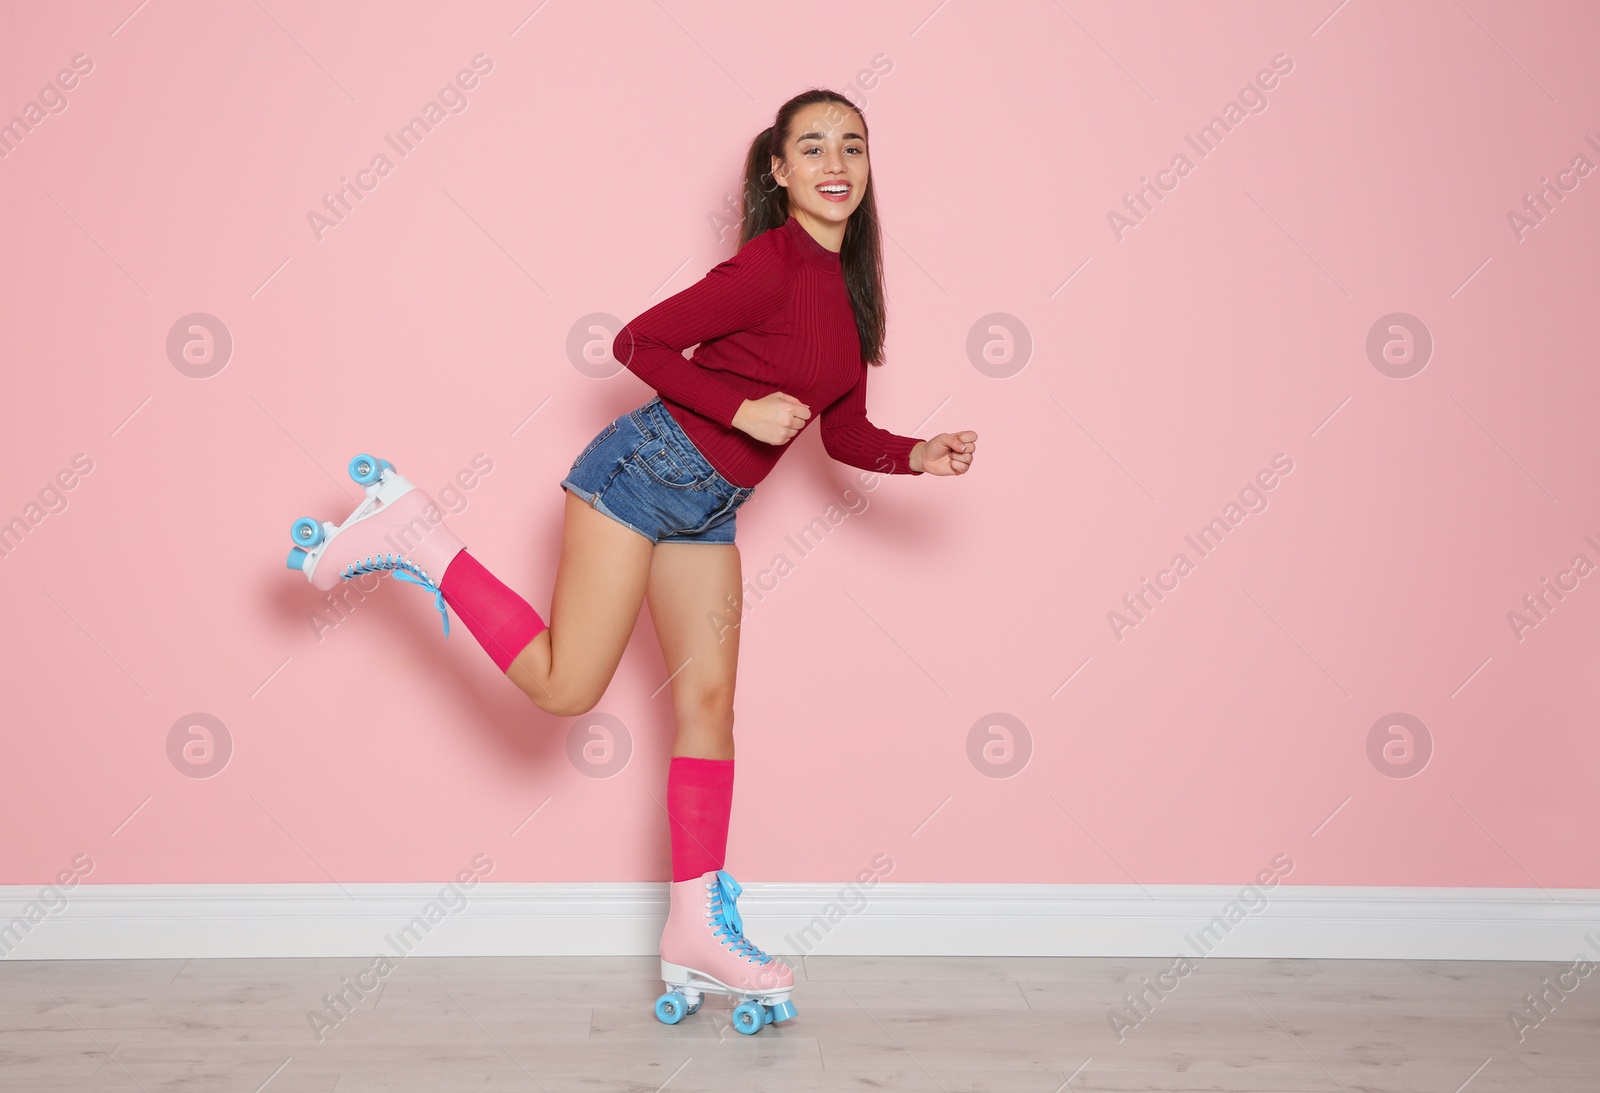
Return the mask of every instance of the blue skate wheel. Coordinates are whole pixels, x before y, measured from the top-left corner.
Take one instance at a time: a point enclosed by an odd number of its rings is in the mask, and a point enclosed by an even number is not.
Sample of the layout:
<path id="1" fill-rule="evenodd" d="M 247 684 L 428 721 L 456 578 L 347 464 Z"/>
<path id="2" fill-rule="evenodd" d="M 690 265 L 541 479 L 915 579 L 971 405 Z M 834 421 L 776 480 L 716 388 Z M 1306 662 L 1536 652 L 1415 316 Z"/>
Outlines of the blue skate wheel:
<path id="1" fill-rule="evenodd" d="M 307 552 L 296 547 L 292 547 L 286 560 L 287 568 L 292 570 L 303 571 L 306 559 L 308 556 Z"/>
<path id="2" fill-rule="evenodd" d="M 774 1023 L 773 1010 L 773 1006 L 762 1004 L 763 1026 Z"/>
<path id="3" fill-rule="evenodd" d="M 732 1014 L 732 1022 L 735 1029 L 742 1034 L 751 1035 L 759 1031 L 766 1024 L 763 1005 L 755 1001 L 745 1001 L 734 1007 Z"/>
<path id="4" fill-rule="evenodd" d="M 670 991 L 660 996 L 655 1003 L 654 1011 L 657 1018 L 664 1024 L 671 1025 L 679 1023 L 689 1010 L 684 996 L 676 991 Z"/>
<path id="5" fill-rule="evenodd" d="M 380 463 L 383 469 L 388 470 L 394 470 L 393 466 L 387 459 L 380 459 Z"/>
<path id="6" fill-rule="evenodd" d="M 304 517 L 295 521 L 291 528 L 291 538 L 296 545 L 305 549 L 309 549 L 321 543 L 325 536 L 324 530 L 320 522 L 312 518 Z"/>
<path id="7" fill-rule="evenodd" d="M 370 485 L 378 481 L 381 476 L 384 463 L 376 458 L 366 454 L 359 454 L 352 458 L 348 466 L 348 472 L 353 481 L 362 486 Z"/>
<path id="8" fill-rule="evenodd" d="M 772 1023 L 778 1023 L 794 1017 L 796 1013 L 795 1007 L 791 1001 L 785 1000 L 768 1007 Z"/>

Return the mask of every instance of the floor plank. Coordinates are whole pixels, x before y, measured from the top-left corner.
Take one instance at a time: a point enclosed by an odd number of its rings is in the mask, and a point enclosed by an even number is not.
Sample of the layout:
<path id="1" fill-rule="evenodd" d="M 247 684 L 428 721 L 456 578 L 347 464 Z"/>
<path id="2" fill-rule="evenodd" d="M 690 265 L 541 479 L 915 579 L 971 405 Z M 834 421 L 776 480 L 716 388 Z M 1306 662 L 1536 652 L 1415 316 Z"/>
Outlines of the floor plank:
<path id="1" fill-rule="evenodd" d="M 1600 976 L 1583 979 L 1519 1035 L 1510 1017 L 1569 965 L 1480 961 L 1266 960 L 1208 957 L 1174 980 L 1171 959 L 812 957 L 796 961 L 795 1020 L 746 1037 L 731 1029 L 729 1000 L 712 998 L 677 1027 L 659 1024 L 651 1009 L 661 989 L 655 958 L 410 958 L 351 994 L 330 1021 L 326 1002 L 371 965 L 351 959 L 0 962 L 0 1085 L 40 1091 L 249 1089 L 269 1093 L 420 1093 L 458 1090 L 617 1093 L 687 1090 L 835 1091 L 892 1088 L 910 1093 L 1058 1093 L 1098 1091 L 1269 1093 L 1591 1091 L 1600 1062 Z"/>

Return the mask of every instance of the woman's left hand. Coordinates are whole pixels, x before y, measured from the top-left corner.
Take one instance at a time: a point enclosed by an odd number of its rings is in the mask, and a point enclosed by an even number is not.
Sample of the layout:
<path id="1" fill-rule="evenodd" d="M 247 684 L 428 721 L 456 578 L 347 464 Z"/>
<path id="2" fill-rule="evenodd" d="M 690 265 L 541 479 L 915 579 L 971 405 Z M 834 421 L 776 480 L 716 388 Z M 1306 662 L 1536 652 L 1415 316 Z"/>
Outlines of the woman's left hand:
<path id="1" fill-rule="evenodd" d="M 968 430 L 957 433 L 941 433 L 920 443 L 921 451 L 920 467 L 913 461 L 913 469 L 937 475 L 957 475 L 966 473 L 970 468 L 976 445 L 977 435 L 975 431 Z M 913 449 L 913 457 L 917 452 Z"/>

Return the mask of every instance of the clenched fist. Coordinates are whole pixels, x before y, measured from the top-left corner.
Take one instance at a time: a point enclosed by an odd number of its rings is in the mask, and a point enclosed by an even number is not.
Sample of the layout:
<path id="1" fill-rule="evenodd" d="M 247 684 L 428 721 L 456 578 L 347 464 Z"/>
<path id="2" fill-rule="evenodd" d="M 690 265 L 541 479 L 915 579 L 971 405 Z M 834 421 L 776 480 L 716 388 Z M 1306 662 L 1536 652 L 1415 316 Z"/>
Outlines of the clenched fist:
<path id="1" fill-rule="evenodd" d="M 804 426 L 811 415 L 809 408 L 796 398 L 779 390 L 757 400 L 746 399 L 734 416 L 732 426 L 767 444 L 780 445 L 793 438 Z"/>
<path id="2" fill-rule="evenodd" d="M 910 461 L 913 469 L 937 475 L 959 475 L 969 471 L 976 447 L 977 433 L 971 430 L 965 430 L 957 433 L 941 433 L 913 447 Z"/>

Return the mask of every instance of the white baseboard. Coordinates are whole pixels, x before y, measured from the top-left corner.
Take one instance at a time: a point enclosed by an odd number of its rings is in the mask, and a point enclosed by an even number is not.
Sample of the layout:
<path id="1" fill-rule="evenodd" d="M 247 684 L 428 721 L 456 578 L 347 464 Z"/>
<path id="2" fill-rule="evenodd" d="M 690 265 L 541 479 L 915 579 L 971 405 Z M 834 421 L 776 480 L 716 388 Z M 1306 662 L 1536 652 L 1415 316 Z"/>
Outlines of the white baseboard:
<path id="1" fill-rule="evenodd" d="M 770 952 L 787 955 L 1013 955 L 1078 956 L 1544 960 L 1600 959 L 1600 890 L 1278 886 L 1243 904 L 1238 886 L 1171 885 L 881 884 L 861 891 L 837 884 L 748 884 L 739 904 L 748 937 Z M 0 959 L 21 959 L 594 955 L 654 955 L 667 908 L 665 883 L 518 884 L 481 883 L 458 898 L 439 884 L 83 885 L 57 894 L 31 886 L 0 886 Z"/>

